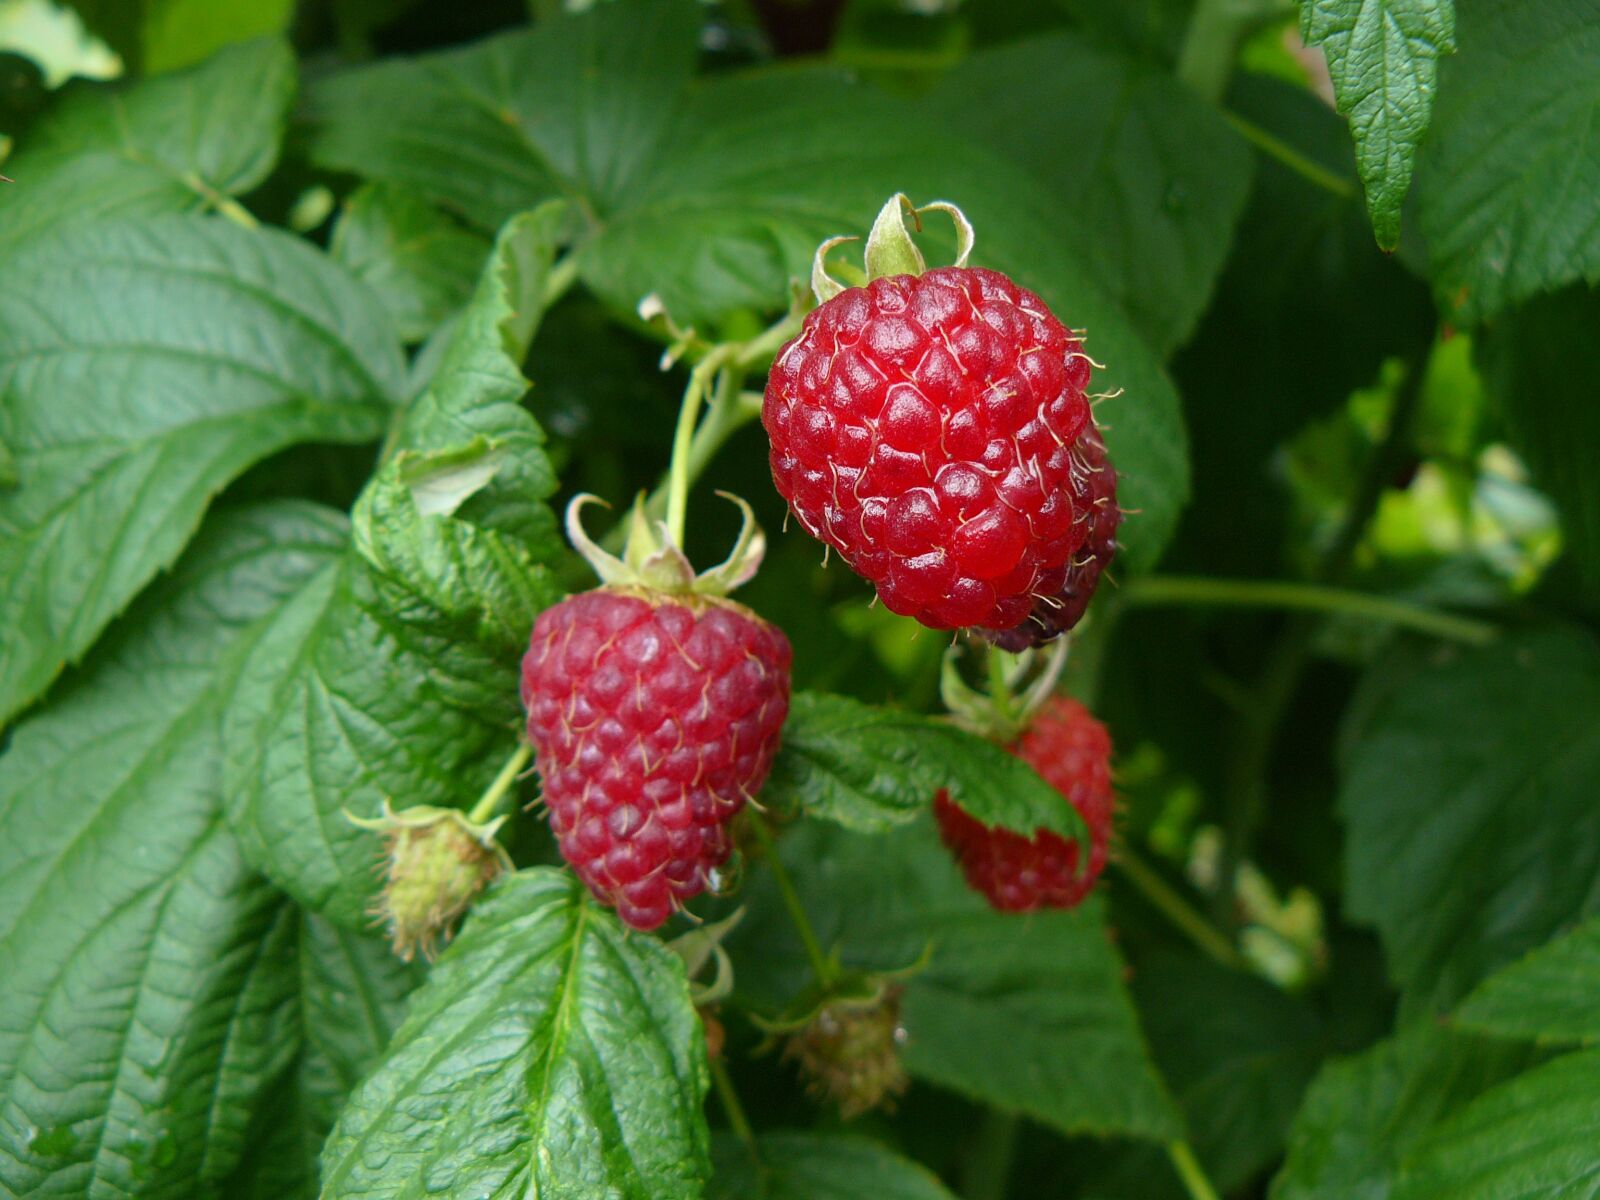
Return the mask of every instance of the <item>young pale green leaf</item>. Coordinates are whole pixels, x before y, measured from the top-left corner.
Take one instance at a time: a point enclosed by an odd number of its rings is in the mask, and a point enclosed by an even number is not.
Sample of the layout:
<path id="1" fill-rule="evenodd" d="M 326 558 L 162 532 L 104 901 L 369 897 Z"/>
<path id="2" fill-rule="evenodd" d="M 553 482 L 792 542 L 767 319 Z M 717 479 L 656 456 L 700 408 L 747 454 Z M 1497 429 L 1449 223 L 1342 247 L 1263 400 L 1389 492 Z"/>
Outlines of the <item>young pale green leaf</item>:
<path id="1" fill-rule="evenodd" d="M 1600 406 L 1594 403 L 1594 381 L 1600 377 L 1600 344 L 1592 334 L 1600 325 L 1600 291 L 1575 287 L 1533 301 L 1501 316 L 1481 337 L 1481 357 L 1488 383 L 1500 400 L 1512 441 L 1533 472 L 1533 482 L 1560 506 L 1563 547 L 1589 590 L 1600 591 L 1600 472 L 1595 471 L 1593 449 L 1600 444 Z"/>
<path id="2" fill-rule="evenodd" d="M 1273 1182 L 1271 1200 L 1343 1200 L 1390 1197 L 1401 1159 L 1442 1119 L 1463 1108 L 1474 1098 L 1526 1067 L 1534 1058 L 1528 1048 L 1455 1034 L 1427 1019 L 1355 1057 L 1331 1063 L 1319 1073 L 1295 1119 L 1286 1162 Z"/>
<path id="3" fill-rule="evenodd" d="M 692 0 L 627 0 L 598 6 L 583 16 L 558 18 L 461 49 L 333 73 L 308 88 L 312 158 L 322 166 L 409 186 L 487 229 L 497 229 L 509 216 L 554 196 L 581 197 L 579 208 L 588 221 L 604 216 L 630 192 L 674 114 L 676 102 L 693 69 L 700 15 Z"/>
<path id="4" fill-rule="evenodd" d="M 140 66 L 149 75 L 181 68 L 205 59 L 228 46 L 265 35 L 286 33 L 295 13 L 295 0 L 234 0 L 220 5 L 211 0 L 145 0 L 138 6 L 143 9 Z"/>
<path id="5" fill-rule="evenodd" d="M 1435 290 L 1459 321 L 1480 321 L 1534 295 L 1575 281 L 1600 282 L 1600 223 L 1594 220 L 1594 197 L 1600 193 L 1600 143 L 1592 136 L 1600 101 L 1600 0 L 1547 0 L 1533 5 L 1516 0 L 1478 0 L 1460 5 L 1459 54 L 1443 64 L 1433 128 L 1417 165 L 1419 220 L 1427 241 Z"/>
<path id="6" fill-rule="evenodd" d="M 457 323 L 429 390 L 408 412 L 396 439 L 401 447 L 370 482 L 355 510 L 353 548 L 253 631 L 238 654 L 224 726 L 230 819 L 250 860 L 298 900 L 344 926 L 358 926 L 376 888 L 377 840 L 345 817 L 377 815 L 386 799 L 396 806 L 469 804 L 514 746 L 518 724 L 517 666 L 535 615 L 558 596 L 544 565 L 560 546 L 544 499 L 556 486 L 537 424 L 519 402 L 527 387 L 519 366 L 543 309 L 546 275 L 560 218 L 559 205 L 508 222 L 472 303 Z"/>
<path id="7" fill-rule="evenodd" d="M 966 885 L 926 818 L 882 836 L 864 837 L 822 822 L 802 821 L 783 831 L 779 846 L 825 948 L 836 948 L 847 966 L 875 969 L 905 968 L 931 950 L 929 965 L 906 980 L 902 1006 L 905 1066 L 914 1077 L 1008 1110 L 1017 1111 L 1064 1132 L 1165 1139 L 1176 1135 L 1181 1123 L 1154 1069 L 1122 981 L 1123 966 L 1108 939 L 1103 903 L 1095 896 L 1074 912 L 998 913 Z M 759 1011 L 776 1012 L 808 983 L 805 959 L 764 871 L 757 876 L 746 899 L 748 915 L 730 939 L 741 1000 Z"/>
<path id="8" fill-rule="evenodd" d="M 1379 246 L 1392 251 L 1399 243 L 1401 207 L 1409 187 L 1418 146 L 1427 130 L 1437 89 L 1438 58 L 1454 52 L 1454 0 L 1301 0 L 1301 31 L 1306 44 L 1324 49 L 1339 111 L 1348 118 L 1355 144 L 1358 169 L 1366 189 L 1368 210 Z"/>
<path id="9" fill-rule="evenodd" d="M 360 441 L 380 436 L 402 373 L 399 348 L 372 296 L 314 249 L 282 233 L 245 231 L 215 218 L 182 215 L 60 231 L 10 255 L 0 296 L 0 387 L 6 394 L 0 430 L 15 452 L 19 487 L 0 496 L 0 577 L 14 582 L 0 598 L 0 721 L 40 694 L 66 662 L 77 659 L 110 620 L 187 543 L 212 496 L 247 466 L 299 440 Z"/>
<path id="10" fill-rule="evenodd" d="M 764 804 L 833 821 L 859 832 L 882 832 L 929 812 L 935 793 L 942 789 L 980 821 L 1031 835 L 1043 828 L 1068 837 L 1086 837 L 1082 820 L 1073 807 L 1021 760 L 982 738 L 946 723 L 915 714 L 869 706 L 843 696 L 802 692 L 793 697 L 778 758 L 761 796 Z"/>
<path id="11" fill-rule="evenodd" d="M 1281 1154 L 1291 1121 L 1325 1051 L 1327 1036 L 1310 1006 L 1257 977 L 1225 968 L 1195 955 L 1166 952 L 1139 962 L 1132 983 L 1133 995 L 1157 1063 L 1183 1109 L 1192 1145 L 1216 1187 L 1224 1193 L 1235 1191 Z"/>
<path id="12" fill-rule="evenodd" d="M 405 342 L 419 342 L 468 301 L 491 247 L 484 235 L 468 229 L 408 188 L 377 183 L 362 186 L 346 200 L 330 244 L 330 253 L 379 295 Z"/>
<path id="13" fill-rule="evenodd" d="M 1407 1157 L 1394 1190 L 1392 1200 L 1501 1200 L 1506 1197 L 1555 1198 L 1594 1196 L 1600 1182 L 1600 1049 L 1590 1049 L 1557 1058 L 1484 1094 L 1463 1111 L 1436 1127 Z"/>
<path id="14" fill-rule="evenodd" d="M 223 514 L 209 522 L 174 575 L 147 595 L 45 709 L 19 726 L 0 764 L 0 974 L 0 1190 L 9 1195 L 91 1196 L 96 1195 L 192 1196 L 221 1183 L 241 1154 L 252 1111 L 296 1051 L 294 951 L 298 918 L 244 863 L 221 820 L 214 687 L 216 660 L 249 622 L 291 594 L 336 551 L 343 524 L 336 516 L 307 505 L 281 503 Z"/>
<path id="15" fill-rule="evenodd" d="M 1593 780 L 1600 776 L 1600 646 L 1577 630 L 1547 629 L 1518 634 L 1424 671 L 1369 705 L 1349 735 L 1339 803 L 1348 825 L 1347 912 L 1379 927 L 1392 976 L 1406 991 L 1406 1004 L 1423 1009 L 1448 1007 L 1487 974 L 1547 940 L 1574 920 L 1595 910 L 1600 889 L 1600 812 L 1593 803 Z"/>
<path id="16" fill-rule="evenodd" d="M 1084 262 L 1146 340 L 1163 356 L 1187 339 L 1209 299 L 1248 193 L 1252 158 L 1242 138 L 1207 104 L 1169 74 L 1064 32 L 978 52 L 949 73 L 918 105 L 930 123 L 960 132 L 1016 161 L 1052 191 L 1061 211 L 1053 232 Z"/>
<path id="17" fill-rule="evenodd" d="M 406 1019 L 380 1065 L 354 1093 L 325 1149 L 323 1195 L 330 1200 L 423 1198 L 444 1189 L 460 1195 L 534 1195 L 552 1200 L 583 1200 L 602 1195 L 624 1200 L 697 1200 L 710 1170 L 709 1140 L 702 1108 L 708 1081 L 702 1028 L 692 1005 L 680 961 L 656 940 L 627 932 L 566 873 L 543 867 L 513 875 L 489 892 L 412 1000 Z"/>
<path id="18" fill-rule="evenodd" d="M 266 39 L 227 49 L 197 68 L 110 91 L 85 87 L 71 93 L 32 129 L 4 169 L 18 184 L 0 189 L 0 254 L 26 246 L 52 227 L 104 221 L 117 216 L 149 215 L 207 208 L 260 182 L 275 164 L 295 88 L 295 63 L 289 48 L 282 40 Z"/>
<path id="19" fill-rule="evenodd" d="M 839 1133 L 775 1132 L 758 1137 L 759 1160 L 752 1158 L 748 1147 L 732 1135 L 718 1135 L 713 1142 L 714 1173 L 707 1195 L 708 1200 L 954 1200 L 951 1192 L 926 1168 L 865 1137 Z"/>
<path id="20" fill-rule="evenodd" d="M 1593 918 L 1484 981 L 1456 1012 L 1456 1022 L 1464 1028 L 1505 1037 L 1533 1038 L 1542 1041 L 1575 1041 L 1600 1040 L 1600 954 L 1600 918 Z"/>

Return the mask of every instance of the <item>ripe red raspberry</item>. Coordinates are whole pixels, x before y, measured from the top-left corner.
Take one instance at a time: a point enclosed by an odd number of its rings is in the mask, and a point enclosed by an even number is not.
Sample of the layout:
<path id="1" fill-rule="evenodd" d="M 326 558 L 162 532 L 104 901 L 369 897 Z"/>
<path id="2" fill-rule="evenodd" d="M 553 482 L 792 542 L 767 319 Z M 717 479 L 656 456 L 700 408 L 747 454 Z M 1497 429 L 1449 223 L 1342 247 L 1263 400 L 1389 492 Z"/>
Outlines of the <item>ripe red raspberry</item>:
<path id="1" fill-rule="evenodd" d="M 685 900 L 706 889 L 709 873 L 727 860 L 732 846 L 727 823 L 761 787 L 772 764 L 789 704 L 791 648 L 783 633 L 735 602 L 692 595 L 669 595 L 634 587 L 605 587 L 571 597 L 539 615 L 522 666 L 521 692 L 551 822 L 564 857 L 594 893 L 632 927 L 648 930 L 660 925 Z"/>
<path id="2" fill-rule="evenodd" d="M 781 352 L 769 377 L 762 412 L 775 484 L 806 531 L 840 552 L 854 569 L 875 584 L 886 606 L 938 630 L 972 626 L 1005 631 L 1021 624 L 1040 601 L 1062 592 L 1089 527 L 1075 502 L 1073 445 L 1091 422 L 1086 390 L 1092 367 L 1079 342 L 1036 295 L 994 270 L 952 267 L 873 279 L 866 287 L 843 290 L 807 315 L 800 335 Z"/>
<path id="3" fill-rule="evenodd" d="M 1123 515 L 1116 498 L 1116 470 L 1109 460 L 1099 430 L 1091 420 L 1074 445 L 1073 504 L 1078 519 L 1084 522 L 1088 533 L 1082 547 L 1071 561 L 1062 588 L 1055 594 L 1038 599 L 1026 621 L 1012 629 L 988 634 L 989 640 L 1007 651 L 1016 652 L 1041 645 L 1072 629 L 1081 620 L 1095 592 L 1100 577 L 1117 550 L 1116 533 Z"/>
<path id="4" fill-rule="evenodd" d="M 935 813 L 942 837 L 957 859 L 969 884 L 999 910 L 1017 912 L 1040 908 L 1071 908 L 1081 903 L 1105 868 L 1115 805 L 1110 779 L 1111 740 L 1106 730 L 1081 704 L 1067 697 L 1053 697 L 1041 710 L 1011 751 L 1030 765 L 1078 811 L 1090 834 L 1088 862 L 1083 864 L 1079 842 L 1041 829 L 1031 839 L 1010 830 L 985 826 L 956 805 L 943 790 L 935 798 Z"/>

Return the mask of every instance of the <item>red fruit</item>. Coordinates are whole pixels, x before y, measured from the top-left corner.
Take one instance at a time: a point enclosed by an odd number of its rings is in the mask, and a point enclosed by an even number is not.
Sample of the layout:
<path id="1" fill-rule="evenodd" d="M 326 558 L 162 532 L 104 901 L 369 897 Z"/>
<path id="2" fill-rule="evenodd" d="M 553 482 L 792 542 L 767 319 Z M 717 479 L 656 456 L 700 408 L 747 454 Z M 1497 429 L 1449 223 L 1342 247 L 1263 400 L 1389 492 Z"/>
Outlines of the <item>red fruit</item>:
<path id="1" fill-rule="evenodd" d="M 726 861 L 732 847 L 727 823 L 766 780 L 789 704 L 791 649 L 783 633 L 733 601 L 620 587 L 602 588 L 571 597 L 539 615 L 522 668 L 521 692 L 551 822 L 564 857 L 594 893 L 632 927 L 649 930 L 661 924 L 682 902 L 707 888 L 709 873 Z"/>
<path id="2" fill-rule="evenodd" d="M 957 806 L 942 789 L 935 798 L 935 813 L 943 840 L 956 857 L 969 884 L 999 910 L 1017 912 L 1040 908 L 1073 908 L 1089 893 L 1106 864 L 1115 801 L 1110 780 L 1111 740 L 1106 730 L 1078 701 L 1058 696 L 1049 700 L 1011 751 L 1030 765 L 1078 811 L 1088 829 L 1091 842 L 1086 864 L 1082 862 L 1079 842 L 1042 829 L 1030 839 L 1008 829 L 987 827 Z"/>
<path id="3" fill-rule="evenodd" d="M 1070 564 L 1060 591 L 1037 600 L 1027 620 L 1013 629 L 988 634 L 989 640 L 1006 651 L 1016 652 L 1044 644 L 1073 628 L 1082 619 L 1103 572 L 1117 550 L 1116 533 L 1123 515 L 1116 498 L 1116 470 L 1109 460 L 1099 429 L 1090 421 L 1074 446 L 1073 502 L 1075 513 L 1088 529 L 1085 542 Z"/>
<path id="4" fill-rule="evenodd" d="M 806 531 L 839 551 L 853 568 L 875 584 L 886 607 L 940 630 L 972 625 L 1003 631 L 1021 625 L 1042 599 L 1062 592 L 1090 526 L 1076 500 L 1073 446 L 1092 423 L 1086 392 L 1091 366 L 1078 341 L 1036 296 L 994 270 L 952 267 L 876 278 L 865 287 L 843 290 L 807 315 L 801 334 L 780 353 L 769 378 L 762 412 L 775 484 Z"/>

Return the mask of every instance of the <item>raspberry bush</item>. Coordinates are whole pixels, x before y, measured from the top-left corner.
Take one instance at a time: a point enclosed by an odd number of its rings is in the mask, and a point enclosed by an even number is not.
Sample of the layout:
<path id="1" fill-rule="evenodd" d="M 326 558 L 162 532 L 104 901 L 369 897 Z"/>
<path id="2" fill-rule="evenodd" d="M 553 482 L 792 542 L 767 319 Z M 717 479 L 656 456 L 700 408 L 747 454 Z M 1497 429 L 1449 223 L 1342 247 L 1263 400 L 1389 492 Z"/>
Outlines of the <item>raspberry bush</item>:
<path id="1" fill-rule="evenodd" d="M 86 4 L 15 0 L 0 12 L 0 689 L 0 1195 L 23 1197 L 538 1197 L 558 1200 L 1483 1199 L 1587 1195 L 1600 1168 L 1600 970 L 1600 487 L 1596 486 L 1598 0 L 1174 0 L 1151 3 L 610 0 L 453 5 L 437 0 Z"/>

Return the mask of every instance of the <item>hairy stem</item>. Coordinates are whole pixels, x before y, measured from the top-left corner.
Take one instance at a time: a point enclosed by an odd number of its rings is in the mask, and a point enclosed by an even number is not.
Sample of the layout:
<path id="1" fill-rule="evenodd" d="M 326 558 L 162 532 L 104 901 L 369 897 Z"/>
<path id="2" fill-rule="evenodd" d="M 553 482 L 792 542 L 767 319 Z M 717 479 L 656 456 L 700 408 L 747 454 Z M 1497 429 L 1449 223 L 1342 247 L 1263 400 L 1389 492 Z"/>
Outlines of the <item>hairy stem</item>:
<path id="1" fill-rule="evenodd" d="M 475 824 L 483 824 L 493 817 L 503 798 L 512 788 L 517 778 L 526 767 L 532 756 L 532 746 L 523 740 L 504 764 L 492 782 L 468 814 L 468 820 Z"/>
<path id="2" fill-rule="evenodd" d="M 1222 115 L 1235 130 L 1255 147 L 1314 185 L 1342 199 L 1349 199 L 1355 196 L 1355 186 L 1352 180 L 1324 167 L 1279 138 L 1250 121 L 1228 110 L 1222 110 Z"/>
<path id="3" fill-rule="evenodd" d="M 836 972 L 832 963 L 824 952 L 806 913 L 803 904 L 779 855 L 774 837 L 763 816 L 752 812 L 749 823 L 759 843 L 792 923 L 802 943 L 809 963 L 819 985 L 825 989 L 835 981 Z"/>
<path id="4" fill-rule="evenodd" d="M 1166 1150 L 1175 1170 L 1192 1200 L 1219 1200 L 1218 1194 L 1206 1175 L 1187 1141 L 1179 1140 L 1168 1143 Z"/>
<path id="5" fill-rule="evenodd" d="M 724 1062 L 719 1056 L 712 1058 L 710 1065 L 712 1080 L 730 1127 L 748 1151 L 752 1158 L 759 1162 L 760 1158 L 758 1146 L 755 1135 Z"/>
<path id="6" fill-rule="evenodd" d="M 1232 943 L 1220 932 L 1152 867 L 1123 845 L 1116 849 L 1114 860 L 1122 876 L 1198 948 L 1221 965 L 1235 970 L 1246 971 L 1250 966 Z"/>

